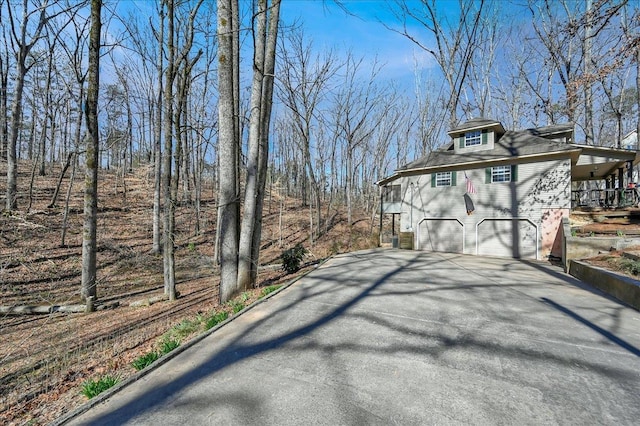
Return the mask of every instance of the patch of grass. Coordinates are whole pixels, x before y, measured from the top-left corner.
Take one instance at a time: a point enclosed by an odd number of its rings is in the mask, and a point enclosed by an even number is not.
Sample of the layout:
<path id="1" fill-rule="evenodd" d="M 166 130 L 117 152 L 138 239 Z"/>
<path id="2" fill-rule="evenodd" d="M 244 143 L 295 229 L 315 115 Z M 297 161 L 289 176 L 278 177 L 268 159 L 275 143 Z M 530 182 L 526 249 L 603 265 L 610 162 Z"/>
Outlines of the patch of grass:
<path id="1" fill-rule="evenodd" d="M 240 298 L 242 302 L 246 302 L 250 297 L 250 293 L 248 292 L 243 292 Z"/>
<path id="2" fill-rule="evenodd" d="M 82 385 L 81 393 L 86 397 L 90 399 L 96 396 L 117 384 L 120 380 L 118 378 L 110 375 L 106 375 L 96 380 L 89 380 L 85 381 Z"/>
<path id="3" fill-rule="evenodd" d="M 180 346 L 180 342 L 178 340 L 170 339 L 166 339 L 161 342 L 160 351 L 162 355 L 166 354 L 172 351 Z"/>
<path id="4" fill-rule="evenodd" d="M 261 296 L 259 297 L 264 297 L 273 292 L 279 289 L 283 285 L 272 285 L 262 289 Z"/>
<path id="5" fill-rule="evenodd" d="M 212 328 L 218 324 L 224 321 L 228 318 L 228 312 L 223 311 L 221 312 L 215 313 L 210 317 L 206 320 L 205 327 L 207 330 Z"/>
<path id="6" fill-rule="evenodd" d="M 234 314 L 239 312 L 245 308 L 245 304 L 239 301 L 233 301 L 231 304 L 232 310 Z"/>
<path id="7" fill-rule="evenodd" d="M 170 340 L 183 341 L 187 337 L 200 330 L 201 328 L 201 323 L 200 319 L 185 319 L 178 324 L 174 326 L 167 332 L 163 336 L 163 340 Z"/>
<path id="8" fill-rule="evenodd" d="M 625 235 L 623 231 L 619 230 L 617 230 L 616 233 L 617 236 L 620 237 L 624 237 Z"/>
<path id="9" fill-rule="evenodd" d="M 143 355 L 135 359 L 132 363 L 133 368 L 137 371 L 139 371 L 145 368 L 157 360 L 164 355 L 170 352 L 180 346 L 180 341 L 173 339 L 164 337 L 160 342 L 160 347 L 159 351 L 153 351 Z"/>
<path id="10" fill-rule="evenodd" d="M 629 259 L 624 258 L 620 260 L 620 267 L 626 272 L 630 274 L 635 276 L 640 275 L 640 262 L 630 259 Z"/>
<path id="11" fill-rule="evenodd" d="M 157 352 L 153 351 L 139 357 L 135 359 L 132 363 L 133 368 L 137 371 L 139 371 L 145 368 L 160 358 L 161 355 Z"/>

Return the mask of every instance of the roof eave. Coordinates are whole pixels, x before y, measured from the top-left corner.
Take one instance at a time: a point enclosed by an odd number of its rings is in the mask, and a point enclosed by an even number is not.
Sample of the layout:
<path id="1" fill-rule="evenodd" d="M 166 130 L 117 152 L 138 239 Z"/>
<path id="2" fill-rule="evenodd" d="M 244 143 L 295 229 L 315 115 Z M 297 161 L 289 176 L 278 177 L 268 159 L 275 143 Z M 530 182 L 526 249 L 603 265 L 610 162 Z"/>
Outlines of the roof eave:
<path id="1" fill-rule="evenodd" d="M 544 157 L 549 158 L 555 158 L 559 156 L 566 156 L 571 157 L 572 162 L 576 162 L 582 150 L 579 148 L 568 150 L 556 151 L 548 153 L 544 153 L 525 155 L 514 157 L 505 157 L 488 160 L 480 160 L 461 163 L 456 163 L 434 166 L 430 166 L 408 169 L 398 170 L 388 177 L 376 182 L 376 185 L 383 186 L 401 177 L 430 173 L 434 171 L 464 168 L 470 166 L 476 166 L 481 165 L 488 166 L 516 160 L 517 161 Z"/>

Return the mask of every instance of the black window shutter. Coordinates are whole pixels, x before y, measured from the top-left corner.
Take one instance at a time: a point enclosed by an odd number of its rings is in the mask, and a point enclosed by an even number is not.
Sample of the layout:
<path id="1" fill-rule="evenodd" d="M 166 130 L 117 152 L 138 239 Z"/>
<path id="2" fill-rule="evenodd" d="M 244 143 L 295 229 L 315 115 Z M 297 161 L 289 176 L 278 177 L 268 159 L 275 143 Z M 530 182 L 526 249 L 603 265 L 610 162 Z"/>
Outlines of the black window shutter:
<path id="1" fill-rule="evenodd" d="M 437 174 L 433 173 L 431 175 L 431 187 L 435 187 L 436 185 L 436 175 Z"/>
<path id="2" fill-rule="evenodd" d="M 491 183 L 492 172 L 492 168 L 490 167 L 489 167 L 485 169 L 485 183 Z"/>
<path id="3" fill-rule="evenodd" d="M 486 144 L 488 143 L 488 134 L 486 129 L 484 129 L 483 131 L 482 129 L 481 140 L 481 144 L 485 145 Z"/>
<path id="4" fill-rule="evenodd" d="M 453 171 L 452 173 L 451 171 L 451 186 L 456 186 L 456 182 L 457 172 Z"/>
<path id="5" fill-rule="evenodd" d="M 513 182 L 517 182 L 518 178 L 517 173 L 517 165 L 511 165 L 511 179 Z"/>

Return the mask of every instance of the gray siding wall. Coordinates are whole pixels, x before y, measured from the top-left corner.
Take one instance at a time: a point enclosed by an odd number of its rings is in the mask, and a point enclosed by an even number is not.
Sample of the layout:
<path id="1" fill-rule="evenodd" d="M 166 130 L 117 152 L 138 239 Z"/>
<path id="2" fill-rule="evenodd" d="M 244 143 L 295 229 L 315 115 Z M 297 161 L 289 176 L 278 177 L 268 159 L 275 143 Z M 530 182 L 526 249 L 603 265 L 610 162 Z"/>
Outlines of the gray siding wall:
<path id="1" fill-rule="evenodd" d="M 571 165 L 569 159 L 530 163 L 521 163 L 517 165 L 517 182 L 486 183 L 486 172 L 484 167 L 457 171 L 456 186 L 431 188 L 431 174 L 401 178 L 403 194 L 401 225 L 401 231 L 412 231 L 416 233 L 416 240 L 414 246 L 418 247 L 418 223 L 425 217 L 444 217 L 457 218 L 465 224 L 465 253 L 476 254 L 476 224 L 486 218 L 526 217 L 538 226 L 538 247 L 542 247 L 542 222 L 549 209 L 565 209 L 568 215 L 571 201 L 570 187 L 571 175 Z M 473 214 L 467 215 L 463 197 L 466 188 L 465 173 L 472 181 L 477 193 L 471 195 L 475 208 Z M 538 258 L 543 258 L 549 254 L 541 251 Z M 496 247 L 496 253 L 504 252 L 503 248 Z"/>
<path id="2" fill-rule="evenodd" d="M 459 154 L 466 153 L 470 153 L 492 149 L 494 148 L 495 144 L 495 132 L 489 131 L 486 134 L 487 140 L 487 144 L 484 144 L 467 147 L 460 148 L 460 142 L 459 138 L 464 136 L 459 135 L 453 138 L 454 142 L 454 151 Z"/>

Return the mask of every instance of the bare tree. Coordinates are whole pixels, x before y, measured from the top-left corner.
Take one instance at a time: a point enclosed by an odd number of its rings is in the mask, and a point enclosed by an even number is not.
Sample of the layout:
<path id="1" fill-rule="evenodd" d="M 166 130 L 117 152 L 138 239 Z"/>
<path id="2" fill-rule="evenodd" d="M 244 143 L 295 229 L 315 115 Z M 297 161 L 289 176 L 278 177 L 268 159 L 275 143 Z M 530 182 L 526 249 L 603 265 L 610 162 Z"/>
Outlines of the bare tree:
<path id="1" fill-rule="evenodd" d="M 7 173 L 6 210 L 13 210 L 17 208 L 17 144 L 21 126 L 25 78 L 28 72 L 36 62 L 27 63 L 27 59 L 32 49 L 42 36 L 46 23 L 58 14 L 48 14 L 49 4 L 45 1 L 36 7 L 30 10 L 28 0 L 22 0 L 21 17 L 17 17 L 12 2 L 7 2 L 8 23 L 11 29 L 11 38 L 16 59 L 16 67 L 11 114 L 11 129 L 7 143 Z M 28 34 L 31 22 L 35 19 L 36 24 L 32 34 Z"/>
<path id="2" fill-rule="evenodd" d="M 581 110 L 581 93 L 585 93 L 587 99 L 585 103 L 586 117 L 585 134 L 588 141 L 593 142 L 593 135 L 591 87 L 594 81 L 593 76 L 600 72 L 595 67 L 596 60 L 592 56 L 593 39 L 611 25 L 613 19 L 625 3 L 613 0 L 602 0 L 595 4 L 587 3 L 591 7 L 587 10 L 576 7 L 576 3 L 564 0 L 559 2 L 550 0 L 538 1 L 530 0 L 528 8 L 533 18 L 532 22 L 534 31 L 541 48 L 531 43 L 535 40 L 529 40 L 530 46 L 546 59 L 546 70 L 549 76 L 547 86 L 547 108 L 554 108 L 553 102 L 549 101 L 554 92 L 551 86 L 553 76 L 557 77 L 564 92 L 564 96 L 560 105 L 564 116 L 571 122 L 576 122 Z M 551 109 L 545 112 L 551 119 L 551 124 L 557 120 Z"/>
<path id="3" fill-rule="evenodd" d="M 219 49 L 218 54 L 218 86 L 219 90 L 218 113 L 219 136 L 218 141 L 219 192 L 218 197 L 218 233 L 220 244 L 220 302 L 225 302 L 231 298 L 235 291 L 237 283 L 238 259 L 238 209 L 237 162 L 239 142 L 237 135 L 236 117 L 233 112 L 238 111 L 238 100 L 237 93 L 234 89 L 234 74 L 239 60 L 235 46 L 238 35 L 237 30 L 238 26 L 237 15 L 233 12 L 234 6 L 237 12 L 237 0 L 217 0 L 218 19 L 217 32 Z"/>
<path id="4" fill-rule="evenodd" d="M 436 0 L 421 0 L 417 5 L 412 2 L 401 0 L 396 0 L 393 11 L 402 24 L 400 29 L 388 27 L 394 31 L 402 34 L 426 52 L 432 55 L 440 67 L 449 90 L 449 99 L 446 106 L 449 116 L 450 127 L 455 127 L 458 123 L 458 110 L 463 88 L 469 75 L 469 69 L 474 58 L 474 54 L 478 48 L 479 36 L 484 11 L 485 1 L 481 0 L 477 2 L 459 1 L 459 18 L 456 24 L 452 24 L 448 18 L 442 15 Z M 410 31 L 410 23 L 416 23 L 426 29 L 434 36 L 436 43 L 436 49 L 430 48 L 427 43 L 420 40 L 419 35 Z"/>
<path id="5" fill-rule="evenodd" d="M 301 32 L 295 31 L 280 46 L 280 56 L 282 63 L 282 72 L 279 78 L 278 97 L 290 112 L 294 124 L 295 140 L 302 154 L 303 161 L 308 175 L 315 200 L 316 210 L 316 225 L 320 230 L 321 222 L 321 190 L 314 166 L 311 149 L 312 141 L 316 136 L 313 132 L 314 127 L 318 120 L 320 102 L 328 98 L 329 83 L 340 67 L 333 53 L 313 55 L 312 44 L 307 42 Z M 316 234 L 311 228 L 311 239 L 315 238 Z"/>
<path id="6" fill-rule="evenodd" d="M 247 289 L 252 288 L 256 280 L 260 246 L 262 214 L 268 160 L 269 134 L 273 94 L 276 47 L 279 20 L 280 0 L 274 0 L 270 3 L 266 0 L 259 0 L 257 13 L 254 19 L 254 46 L 253 77 L 250 112 L 249 142 L 247 160 L 247 173 L 245 191 L 244 211 L 241 226 L 238 271 L 238 289 Z"/>
<path id="7" fill-rule="evenodd" d="M 344 142 L 345 192 L 347 208 L 347 220 L 350 227 L 353 221 L 353 196 L 356 185 L 356 171 L 355 156 L 356 150 L 363 149 L 375 131 L 376 125 L 374 118 L 376 107 L 383 104 L 383 99 L 388 95 L 376 86 L 376 80 L 381 68 L 376 62 L 366 67 L 371 70 L 368 76 L 361 75 L 364 67 L 363 59 L 355 59 L 351 53 L 346 58 L 345 73 L 345 79 L 334 100 L 335 108 L 334 119 L 338 124 L 339 138 Z"/>
<path id="8" fill-rule="evenodd" d="M 8 90 L 10 61 L 9 52 L 9 48 L 7 44 L 8 37 L 6 36 L 4 25 L 3 27 L 3 38 L 4 46 L 1 47 L 0 54 L 0 159 L 7 160 L 8 129 L 8 122 L 7 118 L 8 108 Z M 2 14 L 0 11 L 0 19 L 2 18 Z"/>
<path id="9" fill-rule="evenodd" d="M 102 0 L 91 0 L 91 25 L 89 39 L 89 45 L 87 87 L 87 98 L 85 104 L 85 114 L 87 122 L 87 134 L 85 176 L 84 217 L 82 255 L 82 269 L 81 296 L 87 300 L 88 310 L 91 310 L 90 298 L 97 297 L 96 282 L 97 222 L 99 150 L 99 138 L 98 113 L 100 54 L 101 28 L 101 14 Z"/>

